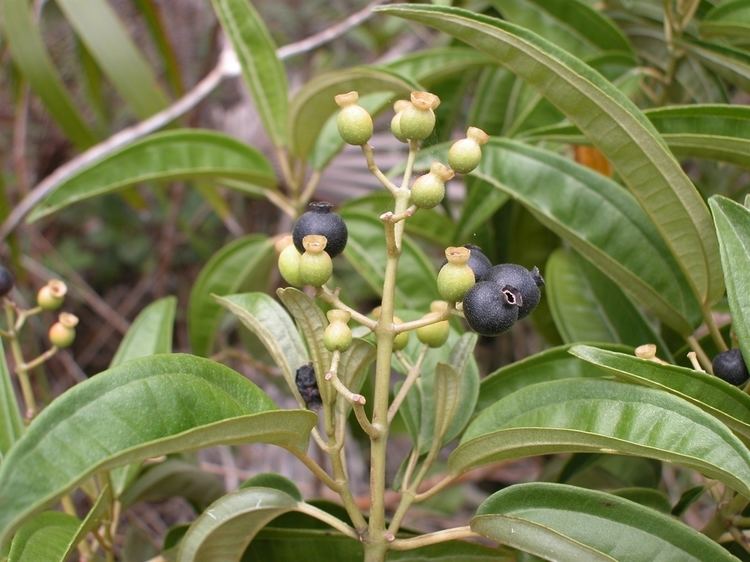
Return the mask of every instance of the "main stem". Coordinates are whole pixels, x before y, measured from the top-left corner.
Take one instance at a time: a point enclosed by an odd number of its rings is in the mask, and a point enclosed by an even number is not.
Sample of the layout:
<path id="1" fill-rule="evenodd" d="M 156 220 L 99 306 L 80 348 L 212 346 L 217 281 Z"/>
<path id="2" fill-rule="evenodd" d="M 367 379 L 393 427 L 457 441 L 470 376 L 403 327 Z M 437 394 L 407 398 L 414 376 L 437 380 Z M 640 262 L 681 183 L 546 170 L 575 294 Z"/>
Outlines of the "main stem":
<path id="1" fill-rule="evenodd" d="M 387 260 L 384 279 L 380 318 L 376 327 L 377 347 L 374 396 L 373 401 L 373 425 L 378 431 L 378 436 L 371 440 L 371 461 L 370 484 L 371 507 L 368 530 L 368 538 L 365 544 L 365 562 L 384 562 L 388 546 L 385 530 L 385 488 L 386 454 L 388 434 L 388 418 L 389 396 L 394 333 L 393 322 L 395 299 L 396 277 L 401 249 L 402 228 L 395 228 L 394 236 L 387 249 Z M 395 193 L 395 204 L 394 213 L 401 213 L 407 208 L 409 193 L 405 188 Z M 393 228 L 393 224 L 386 224 L 386 228 Z"/>

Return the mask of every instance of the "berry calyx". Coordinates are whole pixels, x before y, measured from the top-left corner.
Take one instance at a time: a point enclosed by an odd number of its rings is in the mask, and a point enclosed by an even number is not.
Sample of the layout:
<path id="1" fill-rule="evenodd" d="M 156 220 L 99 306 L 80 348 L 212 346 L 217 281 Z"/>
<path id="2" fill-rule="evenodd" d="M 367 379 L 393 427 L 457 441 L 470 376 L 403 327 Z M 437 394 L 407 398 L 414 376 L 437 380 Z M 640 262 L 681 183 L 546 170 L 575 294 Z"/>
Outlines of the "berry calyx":
<path id="1" fill-rule="evenodd" d="M 715 356 L 712 362 L 714 375 L 731 384 L 737 386 L 744 384 L 750 377 L 747 366 L 739 349 L 731 349 L 720 353 Z"/>
<path id="2" fill-rule="evenodd" d="M 489 273 L 492 266 L 490 261 L 479 246 L 471 244 L 465 244 L 463 247 L 470 250 L 470 257 L 467 263 L 474 273 L 476 282 L 483 281 Z M 448 262 L 445 259 L 441 265 L 441 266 Z"/>
<path id="3" fill-rule="evenodd" d="M 12 289 L 14 285 L 15 280 L 13 275 L 10 270 L 0 265 L 0 297 L 7 295 Z"/>
<path id="4" fill-rule="evenodd" d="M 63 281 L 56 279 L 52 279 L 37 292 L 37 305 L 43 309 L 51 311 L 60 308 L 64 301 L 65 296 L 67 292 L 67 286 Z"/>
<path id="5" fill-rule="evenodd" d="M 337 126 L 339 133 L 344 141 L 349 144 L 356 145 L 365 145 L 373 135 L 373 123 L 372 118 L 368 112 L 364 108 L 357 104 L 360 95 L 355 90 L 347 93 L 338 95 L 334 98 L 336 103 L 341 109 L 337 117 Z"/>
<path id="6" fill-rule="evenodd" d="M 500 264 L 491 268 L 485 280 L 495 282 L 499 287 L 509 286 L 513 287 L 519 291 L 523 298 L 523 304 L 519 310 L 518 317 L 520 319 L 526 317 L 539 303 L 541 296 L 540 288 L 544 286 L 544 281 L 537 267 L 535 267 L 529 270 L 520 265 L 514 264 Z"/>
<path id="7" fill-rule="evenodd" d="M 325 250 L 327 242 L 326 237 L 321 235 L 308 235 L 303 238 L 303 243 L 305 251 L 300 258 L 299 270 L 300 278 L 303 284 L 321 288 L 331 277 L 333 268 L 331 258 Z"/>
<path id="8" fill-rule="evenodd" d="M 459 173 L 466 174 L 472 171 L 478 166 L 482 155 L 481 146 L 488 142 L 489 137 L 485 132 L 478 128 L 474 127 L 469 127 L 467 131 L 467 137 L 454 143 L 449 150 L 448 157 L 449 166 Z"/>
<path id="9" fill-rule="evenodd" d="M 438 348 L 445 344 L 449 336 L 450 326 L 448 320 L 444 320 L 425 326 L 421 327 L 416 330 L 419 341 L 424 344 L 432 348 Z M 448 308 L 448 303 L 444 301 L 433 301 L 430 308 L 432 315 L 444 315 Z"/>
<path id="10" fill-rule="evenodd" d="M 439 271 L 437 279 L 437 286 L 440 296 L 445 300 L 449 302 L 457 302 L 461 301 L 466 293 L 476 283 L 474 273 L 468 265 L 471 252 L 468 248 L 462 247 L 450 247 L 445 250 L 447 262 Z"/>
<path id="11" fill-rule="evenodd" d="M 333 205 L 326 202 L 314 202 L 309 204 L 309 210 L 300 216 L 295 225 L 292 233 L 294 244 L 300 254 L 304 252 L 303 238 L 311 234 L 324 236 L 327 240 L 326 251 L 331 257 L 335 257 L 343 251 L 346 245 L 348 237 L 348 231 L 346 225 L 341 217 L 332 211 Z"/>
<path id="12" fill-rule="evenodd" d="M 410 202 L 419 208 L 428 209 L 437 206 L 443 199 L 445 195 L 445 182 L 454 177 L 454 172 L 450 168 L 439 162 L 433 162 L 430 168 L 430 172 L 419 177 L 415 181 L 411 189 Z"/>
<path id="13" fill-rule="evenodd" d="M 435 126 L 435 117 L 434 110 L 440 105 L 440 99 L 435 95 L 428 92 L 411 92 L 411 104 L 404 109 L 400 114 L 399 124 L 401 135 L 407 139 L 414 140 L 423 140 L 430 136 Z"/>
<path id="14" fill-rule="evenodd" d="M 63 312 L 58 317 L 58 321 L 51 326 L 48 334 L 50 342 L 55 346 L 59 348 L 67 348 L 75 341 L 76 332 L 75 328 L 80 320 L 73 314 Z"/>
<path id="15" fill-rule="evenodd" d="M 276 250 L 279 252 L 278 263 L 279 272 L 284 280 L 291 286 L 300 287 L 304 285 L 300 275 L 300 265 L 301 255 L 297 250 L 293 243 L 292 236 L 285 236 L 278 241 L 275 245 Z"/>
<path id="16" fill-rule="evenodd" d="M 390 125 L 391 131 L 395 138 L 401 142 L 405 143 L 409 141 L 403 134 L 401 130 L 400 121 L 402 112 L 410 105 L 410 102 L 406 100 L 398 100 L 394 103 L 393 107 L 395 114 L 391 121 Z"/>
<path id="17" fill-rule="evenodd" d="M 512 287 L 507 287 L 500 288 L 496 283 L 489 281 L 483 281 L 474 285 L 465 295 L 463 301 L 463 313 L 470 327 L 477 333 L 487 336 L 495 336 L 510 329 L 519 316 L 519 310 L 523 303 L 523 298 L 520 292 Z"/>
<path id="18" fill-rule="evenodd" d="M 346 311 L 337 309 L 332 309 L 326 313 L 329 323 L 324 332 L 324 345 L 330 351 L 346 351 L 350 346 L 352 342 L 352 332 L 348 325 L 350 317 L 350 313 Z"/>

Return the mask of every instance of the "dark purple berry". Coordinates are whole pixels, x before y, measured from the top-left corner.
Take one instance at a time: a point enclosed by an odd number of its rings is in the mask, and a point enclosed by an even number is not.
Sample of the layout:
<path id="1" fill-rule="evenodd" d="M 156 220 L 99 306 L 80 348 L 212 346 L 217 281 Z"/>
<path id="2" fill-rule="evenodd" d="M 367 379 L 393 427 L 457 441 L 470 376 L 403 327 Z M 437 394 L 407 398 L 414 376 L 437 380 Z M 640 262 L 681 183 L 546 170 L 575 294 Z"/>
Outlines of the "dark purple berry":
<path id="1" fill-rule="evenodd" d="M 463 313 L 472 330 L 482 335 L 489 336 L 497 335 L 510 329 L 518 318 L 520 308 L 523 303 L 523 298 L 520 292 L 511 286 L 499 287 L 495 282 L 485 281 L 475 284 L 465 295 L 463 299 Z"/>
<path id="2" fill-rule="evenodd" d="M 322 406 L 322 402 L 315 375 L 315 372 L 311 364 L 306 364 L 298 368 L 296 372 L 295 379 L 296 386 L 306 405 L 310 409 L 317 409 Z"/>
<path id="3" fill-rule="evenodd" d="M 465 244 L 464 247 L 470 250 L 470 257 L 467 264 L 472 270 L 475 277 L 475 281 L 479 282 L 484 280 L 492 267 L 491 263 L 480 247 L 472 244 Z M 447 263 L 447 259 L 444 259 L 441 265 L 441 268 Z"/>
<path id="4" fill-rule="evenodd" d="M 310 210 L 301 215 L 295 224 L 292 233 L 294 244 L 301 255 L 305 250 L 302 242 L 305 236 L 312 235 L 321 235 L 326 237 L 327 241 L 325 250 L 332 258 L 340 254 L 345 248 L 348 237 L 348 230 L 342 218 L 335 213 L 331 212 L 333 206 L 326 202 L 314 202 L 309 205 Z"/>
<path id="5" fill-rule="evenodd" d="M 12 289 L 14 285 L 14 275 L 6 268 L 0 265 L 0 297 L 7 295 Z"/>
<path id="6" fill-rule="evenodd" d="M 523 304 L 519 310 L 518 319 L 526 317 L 539 303 L 541 296 L 540 288 L 544 286 L 544 281 L 540 274 L 539 270 L 535 267 L 530 271 L 524 267 L 516 264 L 501 264 L 492 267 L 486 278 L 487 281 L 491 281 L 502 287 L 508 286 L 516 288 L 520 292 L 523 299 Z"/>
<path id="7" fill-rule="evenodd" d="M 750 378 L 750 374 L 739 349 L 732 349 L 720 353 L 715 356 L 712 363 L 714 374 L 723 380 L 733 385 L 738 386 L 743 384 Z"/>

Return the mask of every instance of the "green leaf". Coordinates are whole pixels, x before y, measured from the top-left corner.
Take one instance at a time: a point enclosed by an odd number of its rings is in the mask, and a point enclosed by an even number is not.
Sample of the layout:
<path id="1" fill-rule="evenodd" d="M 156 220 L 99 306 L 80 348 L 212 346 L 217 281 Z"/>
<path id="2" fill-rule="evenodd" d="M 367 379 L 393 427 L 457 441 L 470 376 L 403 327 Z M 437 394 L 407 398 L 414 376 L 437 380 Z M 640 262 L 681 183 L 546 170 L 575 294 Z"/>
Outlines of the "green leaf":
<path id="1" fill-rule="evenodd" d="M 679 560 L 684 561 L 730 561 L 736 559 L 714 541 L 672 517 L 611 494 L 554 483 L 515 484 L 494 494 L 482 503 L 471 523 L 472 530 L 494 540 L 551 560 L 585 560 L 630 562 Z"/>
<path id="2" fill-rule="evenodd" d="M 246 327 L 259 338 L 275 362 L 281 369 L 288 386 L 300 405 L 304 403 L 296 385 L 295 378 L 297 369 L 301 366 L 309 363 L 308 353 L 298 333 L 292 320 L 282 306 L 277 303 L 273 298 L 264 293 L 246 293 L 221 297 L 214 295 L 214 299 L 222 306 L 234 314 L 242 323 Z"/>
<path id="3" fill-rule="evenodd" d="M 178 459 L 169 459 L 164 462 L 149 468 L 132 484 L 120 498 L 123 507 L 128 507 L 142 501 L 160 501 L 175 497 L 181 497 L 187 499 L 199 512 L 224 494 L 224 486 L 221 480 L 216 475 L 205 472 L 193 465 Z"/>
<path id="4" fill-rule="evenodd" d="M 545 269 L 545 292 L 557 327 L 565 342 L 590 341 L 613 342 L 627 344 L 634 347 L 647 343 L 657 344 L 661 356 L 668 361 L 672 359 L 667 346 L 639 311 L 617 285 L 577 255 L 559 248 L 550 256 Z"/>
<path id="5" fill-rule="evenodd" d="M 3 35 L 15 64 L 28 81 L 30 86 L 68 138 L 72 140 L 79 148 L 85 148 L 95 143 L 97 139 L 74 104 L 60 77 L 53 62 L 47 52 L 39 26 L 35 23 L 34 6 L 27 0 L 4 0 L 0 6 L 0 24 L 3 28 Z"/>
<path id="6" fill-rule="evenodd" d="M 58 5 L 82 42 L 86 45 L 88 51 L 112 83 L 115 89 L 138 117 L 145 118 L 161 110 L 168 104 L 168 100 L 158 83 L 155 74 L 108 2 L 98 2 L 92 3 L 87 0 L 56 0 Z"/>
<path id="7" fill-rule="evenodd" d="M 712 42 L 706 42 L 693 39 L 676 43 L 687 50 L 689 56 L 693 57 L 729 82 L 737 86 L 746 92 L 750 92 L 750 55 L 746 51 L 722 45 Z"/>
<path id="8" fill-rule="evenodd" d="M 303 501 L 302 495 L 295 483 L 277 473 L 270 472 L 268 473 L 259 473 L 240 484 L 239 488 L 242 489 L 254 487 L 272 488 L 285 493 L 298 501 Z"/>
<path id="9" fill-rule="evenodd" d="M 605 370 L 597 368 L 569 354 L 571 345 L 564 345 L 543 351 L 500 368 L 486 376 L 481 382 L 477 407 L 478 412 L 485 409 L 506 396 L 524 387 L 543 382 L 569 378 L 593 377 L 600 378 L 608 375 Z M 605 348 L 628 351 L 627 347 L 619 345 L 608 344 Z"/>
<path id="10" fill-rule="evenodd" d="M 750 495 L 750 451 L 723 423 L 688 402 L 659 390 L 605 380 L 589 379 L 567 379 L 524 387 L 482 411 L 468 427 L 462 438 L 460 446 L 450 455 L 449 464 L 453 474 L 459 474 L 471 468 L 502 460 L 562 452 L 595 452 L 640 456 L 687 466 L 723 482 L 744 495 Z"/>
<path id="11" fill-rule="evenodd" d="M 190 355 L 156 355 L 130 361 L 96 376 L 74 387 L 53 401 L 34 421 L 12 449 L 0 467 L 0 544 L 5 543 L 14 529 L 28 517 L 96 472 L 139 461 L 154 456 L 220 444 L 267 442 L 290 448 L 305 448 L 309 432 L 317 417 L 311 412 L 295 410 L 279 411 L 265 394 L 245 377 L 217 363 Z"/>
<path id="12" fill-rule="evenodd" d="M 727 290 L 727 295 L 732 315 L 732 327 L 737 337 L 742 354 L 746 363 L 750 365 L 750 209 L 722 196 L 714 196 L 709 201 L 712 210 L 720 243 L 721 257 Z"/>
<path id="13" fill-rule="evenodd" d="M 154 302 L 142 310 L 131 325 L 120 344 L 109 367 L 115 367 L 128 360 L 161 353 L 168 353 L 172 351 L 172 338 L 177 300 L 175 297 L 165 297 Z"/>
<path id="14" fill-rule="evenodd" d="M 19 439 L 23 432 L 24 428 L 23 422 L 19 408 L 19 404 L 15 393 L 3 346 L 2 340 L 0 340 L 0 462 L 13 444 Z"/>
<path id="15" fill-rule="evenodd" d="M 76 533 L 79 527 L 80 521 L 74 516 L 59 512 L 44 512 L 22 526 L 18 531 L 12 543 L 9 555 L 8 562 L 47 562 L 58 561 L 62 562 L 70 540 Z"/>
<path id="16" fill-rule="evenodd" d="M 257 12 L 248 0 L 213 0 L 213 5 L 221 24 L 230 40 L 240 62 L 244 79 L 252 94 L 257 108 L 266 130 L 276 146 L 286 146 L 286 128 L 288 108 L 288 90 L 286 74 L 282 63 L 276 53 L 276 46 L 267 28 Z"/>
<path id="17" fill-rule="evenodd" d="M 188 330 L 191 347 L 194 353 L 205 356 L 211 353 L 223 312 L 221 307 L 211 296 L 212 294 L 223 295 L 232 294 L 242 289 L 255 290 L 265 289 L 268 282 L 269 273 L 274 263 L 275 254 L 271 240 L 260 234 L 252 234 L 235 240 L 214 254 L 201 270 L 191 290 L 188 306 Z"/>
<path id="18" fill-rule="evenodd" d="M 627 381 L 664 390 L 694 404 L 719 419 L 748 443 L 750 443 L 750 397 L 740 389 L 708 374 L 677 366 L 659 364 L 629 355 L 587 346 L 578 345 L 571 348 L 569 352 L 582 360 L 602 368 L 614 375 Z"/>
<path id="19" fill-rule="evenodd" d="M 700 195 L 653 127 L 633 103 L 615 87 L 581 61 L 531 32 L 509 23 L 453 8 L 416 5 L 393 5 L 377 10 L 433 26 L 494 57 L 518 76 L 538 88 L 545 97 L 583 131 L 613 164 L 618 173 L 656 226 L 689 282 L 698 301 L 711 304 L 719 299 L 724 291 L 718 268 L 718 247 L 711 225 L 708 210 Z M 671 211 L 667 215 L 663 211 L 666 207 Z"/>
<path id="20" fill-rule="evenodd" d="M 442 441 L 447 431 L 450 424 L 453 420 L 459 405 L 459 376 L 453 367 L 442 363 L 438 363 L 435 370 L 435 392 L 434 396 L 435 406 L 435 423 L 433 434 L 435 439 Z"/>
<path id="21" fill-rule="evenodd" d="M 290 287 L 277 289 L 277 294 L 279 298 L 295 320 L 299 331 L 304 338 L 312 361 L 319 390 L 324 403 L 330 401 L 331 385 L 326 383 L 324 376 L 331 367 L 332 353 L 324 346 L 323 335 L 328 323 L 325 314 L 316 304 L 314 300 L 298 289 Z"/>
<path id="22" fill-rule="evenodd" d="M 53 191 L 35 207 L 28 220 L 33 221 L 75 203 L 100 195 L 120 190 L 137 183 L 147 181 L 162 181 L 186 178 L 232 178 L 249 184 L 270 187 L 275 186 L 276 180 L 272 167 L 260 152 L 229 136 L 207 130 L 185 129 L 156 133 L 139 140 L 116 151 L 86 167 L 59 183 Z"/>
<path id="23" fill-rule="evenodd" d="M 691 104 L 665 107 L 646 110 L 645 114 L 661 134 L 674 154 L 681 157 L 692 157 L 713 159 L 727 162 L 750 169 L 750 108 L 743 106 L 719 104 Z M 526 138 L 532 140 L 545 140 L 579 144 L 588 142 L 575 127 L 567 125 L 557 125 L 537 129 L 529 132 Z"/>
<path id="24" fill-rule="evenodd" d="M 654 227 L 633 198 L 609 178 L 554 153 L 509 140 L 492 139 L 483 149 L 483 158 L 475 175 L 516 199 L 534 214 L 541 223 L 561 237 L 643 305 L 648 307 L 665 323 L 681 333 L 690 333 L 700 320 L 699 305 L 691 293 L 689 286 Z M 550 190 L 549 185 L 556 185 L 555 190 Z"/>
<path id="25" fill-rule="evenodd" d="M 349 349 L 341 355 L 339 366 L 339 377 L 348 389 L 355 393 L 360 393 L 370 371 L 370 367 L 376 356 L 376 347 L 364 340 L 360 339 L 354 339 Z M 340 396 L 336 405 L 339 415 L 347 416 L 352 408 L 352 403 Z"/>
<path id="26" fill-rule="evenodd" d="M 708 38 L 717 37 L 744 44 L 750 43 L 750 3 L 746 0 L 729 0 L 721 3 L 708 12 L 699 23 L 700 35 Z"/>
<path id="27" fill-rule="evenodd" d="M 345 210 L 341 214 L 348 227 L 349 237 L 344 256 L 375 293 L 380 294 L 382 290 L 386 259 L 383 223 L 370 214 Z M 402 252 L 400 260 L 396 290 L 396 299 L 397 307 L 427 310 L 432 300 L 439 300 L 436 281 L 437 275 L 432 264 L 416 244 L 404 236 Z"/>
<path id="28" fill-rule="evenodd" d="M 384 69 L 361 67 L 324 74 L 308 82 L 296 93 L 291 102 L 289 112 L 289 137 L 292 150 L 300 158 L 307 158 L 314 146 L 317 138 L 329 117 L 335 114 L 338 109 L 334 101 L 335 95 L 355 90 L 362 96 L 377 92 L 388 92 L 406 98 L 412 90 L 421 89 L 418 85 L 406 80 L 394 72 Z"/>

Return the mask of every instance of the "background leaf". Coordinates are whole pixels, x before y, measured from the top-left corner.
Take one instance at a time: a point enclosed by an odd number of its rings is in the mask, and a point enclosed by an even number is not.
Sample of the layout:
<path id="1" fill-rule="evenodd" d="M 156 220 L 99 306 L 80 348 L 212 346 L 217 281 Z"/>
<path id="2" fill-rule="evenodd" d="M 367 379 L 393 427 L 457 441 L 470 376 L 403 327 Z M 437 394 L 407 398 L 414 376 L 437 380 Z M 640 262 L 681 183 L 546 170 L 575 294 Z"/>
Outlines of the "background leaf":
<path id="1" fill-rule="evenodd" d="M 70 540 L 78 529 L 80 522 L 76 517 L 64 513 L 51 511 L 42 513 L 22 526 L 14 538 L 9 555 L 8 562 L 19 562 L 62 561 Z"/>
<path id="2" fill-rule="evenodd" d="M 5 455 L 11 447 L 19 438 L 23 432 L 24 428 L 23 422 L 19 408 L 20 408 L 14 389 L 4 350 L 2 341 L 0 339 L 0 463 Z"/>
<path id="3" fill-rule="evenodd" d="M 168 353 L 172 351 L 172 338 L 177 300 L 175 297 L 165 297 L 152 303 L 142 310 L 131 325 L 120 344 L 109 366 L 114 367 L 128 360 L 161 353 Z"/>

